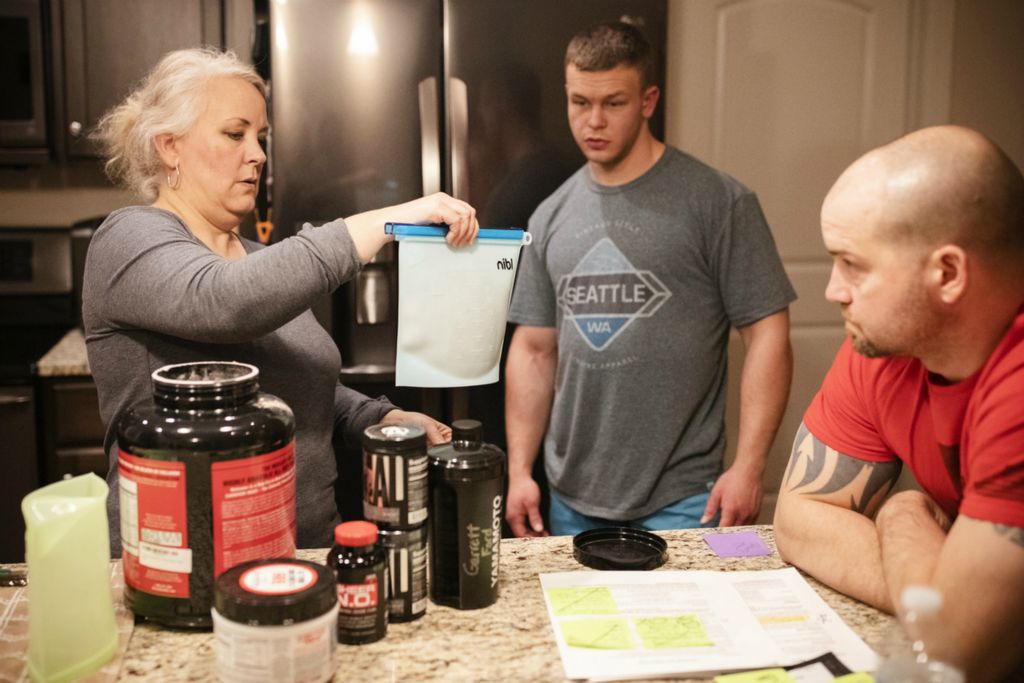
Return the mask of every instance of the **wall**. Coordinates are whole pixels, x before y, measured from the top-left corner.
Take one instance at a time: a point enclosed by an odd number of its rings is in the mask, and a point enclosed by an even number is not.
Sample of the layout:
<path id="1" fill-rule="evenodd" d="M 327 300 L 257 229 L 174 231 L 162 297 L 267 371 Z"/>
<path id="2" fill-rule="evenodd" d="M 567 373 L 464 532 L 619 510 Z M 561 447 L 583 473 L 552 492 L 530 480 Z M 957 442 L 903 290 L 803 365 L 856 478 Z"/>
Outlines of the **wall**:
<path id="1" fill-rule="evenodd" d="M 1024 3 L 1017 0 L 985 0 L 981 2 L 962 0 L 957 3 L 953 52 L 950 122 L 974 127 L 994 139 L 1020 168 L 1024 169 L 1024 41 L 1020 38 L 1024 29 Z"/>

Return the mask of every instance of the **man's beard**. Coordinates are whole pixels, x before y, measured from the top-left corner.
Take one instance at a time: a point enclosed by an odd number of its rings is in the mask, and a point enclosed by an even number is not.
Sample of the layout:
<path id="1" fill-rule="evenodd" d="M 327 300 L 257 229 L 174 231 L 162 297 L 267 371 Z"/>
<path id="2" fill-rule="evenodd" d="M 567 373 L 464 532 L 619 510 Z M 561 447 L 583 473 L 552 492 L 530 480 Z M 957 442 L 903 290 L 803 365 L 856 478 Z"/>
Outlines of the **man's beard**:
<path id="1" fill-rule="evenodd" d="M 890 356 L 895 354 L 875 345 L 864 337 L 855 337 L 851 335 L 850 338 L 853 349 L 858 353 L 867 358 L 881 358 Z"/>

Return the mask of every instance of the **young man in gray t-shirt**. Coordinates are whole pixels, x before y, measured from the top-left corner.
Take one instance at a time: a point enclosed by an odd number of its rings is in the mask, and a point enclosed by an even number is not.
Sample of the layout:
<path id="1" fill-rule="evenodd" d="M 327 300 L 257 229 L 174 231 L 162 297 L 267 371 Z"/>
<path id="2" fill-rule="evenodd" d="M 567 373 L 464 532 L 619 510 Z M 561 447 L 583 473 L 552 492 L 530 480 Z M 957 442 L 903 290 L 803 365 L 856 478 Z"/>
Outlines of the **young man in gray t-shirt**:
<path id="1" fill-rule="evenodd" d="M 648 123 L 659 99 L 650 47 L 636 28 L 616 21 L 588 29 L 572 39 L 565 58 L 569 124 L 587 163 L 536 209 L 528 224 L 535 244 L 523 253 L 509 318 L 519 324 L 511 342 L 506 371 L 506 419 L 510 475 L 506 517 L 517 536 L 546 534 L 539 509 L 539 489 L 530 472 L 543 443 L 546 473 L 551 487 L 550 533 L 569 534 L 612 523 L 659 529 L 715 524 L 729 525 L 751 523 L 760 509 L 764 463 L 787 401 L 792 367 L 787 304 L 796 299 L 755 196 L 736 181 L 652 137 Z M 723 474 L 727 347 L 730 328 L 737 327 L 746 350 L 742 372 L 740 428 L 734 464 Z"/>

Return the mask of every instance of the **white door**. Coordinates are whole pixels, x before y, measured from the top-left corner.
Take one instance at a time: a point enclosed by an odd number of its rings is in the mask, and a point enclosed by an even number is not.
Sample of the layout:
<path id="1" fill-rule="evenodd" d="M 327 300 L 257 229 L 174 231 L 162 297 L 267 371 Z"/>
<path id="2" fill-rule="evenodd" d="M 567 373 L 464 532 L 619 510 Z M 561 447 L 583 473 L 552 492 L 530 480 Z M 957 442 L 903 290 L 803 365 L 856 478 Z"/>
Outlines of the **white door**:
<path id="1" fill-rule="evenodd" d="M 789 405 L 769 460 L 761 522 L 770 522 L 778 487 L 801 416 L 827 370 L 844 334 L 839 309 L 823 299 L 831 263 L 819 237 L 820 202 L 839 173 L 863 152 L 923 125 L 948 119 L 953 0 L 671 0 L 670 11 L 666 123 L 667 141 L 742 181 L 759 196 L 787 270 L 800 298 L 791 308 L 795 371 Z M 730 362 L 729 445 L 736 444 L 739 369 L 743 354 L 734 334 Z"/>

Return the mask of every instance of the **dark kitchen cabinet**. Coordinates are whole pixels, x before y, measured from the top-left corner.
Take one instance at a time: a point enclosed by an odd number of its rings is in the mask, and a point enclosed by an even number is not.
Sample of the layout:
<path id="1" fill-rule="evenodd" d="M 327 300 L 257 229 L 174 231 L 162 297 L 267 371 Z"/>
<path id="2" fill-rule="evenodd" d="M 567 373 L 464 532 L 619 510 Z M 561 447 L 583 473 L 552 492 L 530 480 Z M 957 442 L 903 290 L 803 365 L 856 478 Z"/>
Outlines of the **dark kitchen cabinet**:
<path id="1" fill-rule="evenodd" d="M 41 381 L 41 411 L 42 475 L 45 483 L 59 480 L 66 475 L 75 476 L 91 472 L 105 478 L 107 471 L 107 458 L 103 448 L 104 430 L 99 414 L 98 399 L 94 382 L 89 377 L 43 377 Z"/>
<path id="2" fill-rule="evenodd" d="M 55 141 L 61 158 L 85 158 L 97 156 L 98 150 L 87 136 L 105 112 L 124 98 L 130 90 L 166 52 L 187 47 L 224 46 L 225 4 L 220 0 L 90 0 L 51 0 L 54 94 Z"/>
<path id="3" fill-rule="evenodd" d="M 30 385 L 0 385 L 0 433 L 3 437 L 4 475 L 0 481 L 0 562 L 24 562 L 24 535 L 25 529 L 21 507 L 21 499 L 27 494 L 38 487 L 35 422 L 35 401 L 33 389 Z"/>

